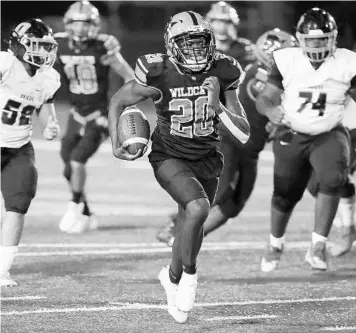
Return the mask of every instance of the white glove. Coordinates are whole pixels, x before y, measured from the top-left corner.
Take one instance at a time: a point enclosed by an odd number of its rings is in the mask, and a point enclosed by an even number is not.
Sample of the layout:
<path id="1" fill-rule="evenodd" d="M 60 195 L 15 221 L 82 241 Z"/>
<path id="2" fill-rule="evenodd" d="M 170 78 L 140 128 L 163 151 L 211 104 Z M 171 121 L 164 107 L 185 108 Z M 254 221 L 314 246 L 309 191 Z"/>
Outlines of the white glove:
<path id="1" fill-rule="evenodd" d="M 47 140 L 52 140 L 58 136 L 60 135 L 60 128 L 57 121 L 49 121 L 47 125 L 43 132 L 43 137 Z"/>

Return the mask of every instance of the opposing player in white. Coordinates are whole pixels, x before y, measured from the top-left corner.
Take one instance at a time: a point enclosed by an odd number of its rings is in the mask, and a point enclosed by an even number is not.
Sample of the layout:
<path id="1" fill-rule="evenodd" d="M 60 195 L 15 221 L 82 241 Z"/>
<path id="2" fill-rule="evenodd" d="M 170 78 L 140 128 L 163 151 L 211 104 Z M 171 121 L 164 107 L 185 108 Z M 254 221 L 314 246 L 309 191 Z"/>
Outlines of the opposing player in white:
<path id="1" fill-rule="evenodd" d="M 59 134 L 59 128 L 56 117 L 53 101 L 54 96 L 60 85 L 60 76 L 52 67 L 56 58 L 57 44 L 53 37 L 51 28 L 38 19 L 33 19 L 27 22 L 20 23 L 11 33 L 9 41 L 9 51 L 0 53 L 0 73 L 1 141 L 1 188 L 6 212 L 2 222 L 0 256 L 0 286 L 16 286 L 17 284 L 10 276 L 10 269 L 17 252 L 24 224 L 25 215 L 36 192 L 37 180 L 34 151 L 31 141 L 32 131 L 32 115 L 36 110 L 44 126 L 43 137 L 50 141 Z"/>
<path id="2" fill-rule="evenodd" d="M 284 234 L 293 209 L 302 197 L 312 172 L 315 174 L 319 188 L 316 198 L 314 230 L 312 234 L 312 242 L 305 259 L 313 269 L 327 270 L 326 243 L 338 206 L 341 191 L 347 179 L 350 156 L 350 145 L 347 131 L 342 123 L 347 95 L 356 100 L 356 54 L 346 49 L 336 48 L 337 27 L 334 19 L 327 11 L 317 8 L 312 8 L 302 15 L 298 23 L 296 36 L 301 47 L 278 50 L 274 52 L 275 67 L 264 90 L 257 99 L 257 108 L 276 124 L 283 124 L 292 130 L 289 142 L 277 140 L 272 144 L 275 158 L 274 171 L 274 187 L 271 210 L 271 230 L 269 246 L 261 262 L 261 271 L 271 271 L 278 266 L 284 246 Z"/>

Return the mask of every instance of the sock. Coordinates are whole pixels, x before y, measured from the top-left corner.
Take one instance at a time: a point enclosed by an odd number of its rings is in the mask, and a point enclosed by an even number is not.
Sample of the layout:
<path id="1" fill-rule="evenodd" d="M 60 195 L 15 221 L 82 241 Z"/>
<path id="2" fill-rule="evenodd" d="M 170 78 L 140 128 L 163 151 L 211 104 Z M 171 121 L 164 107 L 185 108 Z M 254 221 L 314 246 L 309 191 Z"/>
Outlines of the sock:
<path id="1" fill-rule="evenodd" d="M 195 263 L 194 265 L 184 265 L 183 263 L 183 271 L 187 274 L 192 275 L 196 274 L 196 267 Z"/>
<path id="2" fill-rule="evenodd" d="M 327 241 L 327 237 L 320 235 L 314 232 L 312 234 L 312 244 L 314 245 L 318 242 L 322 242 L 326 243 Z"/>
<path id="3" fill-rule="evenodd" d="M 77 192 L 73 191 L 72 194 L 72 201 L 78 204 L 79 204 L 82 196 L 82 192 Z"/>
<path id="4" fill-rule="evenodd" d="M 169 268 L 169 275 L 170 281 L 174 284 L 178 284 L 181 278 L 182 273 L 179 274 L 181 275 L 177 275 L 174 273 L 173 272 L 170 266 Z"/>
<path id="5" fill-rule="evenodd" d="M 17 252 L 18 252 L 18 246 L 1 246 L 0 249 L 0 274 L 3 274 L 8 273 L 12 265 Z"/>
<path id="6" fill-rule="evenodd" d="M 85 200 L 84 202 L 83 200 L 84 206 L 82 214 L 86 216 L 90 216 L 91 214 L 87 201 Z"/>
<path id="7" fill-rule="evenodd" d="M 341 198 L 339 203 L 338 210 L 339 216 L 340 214 L 341 222 L 342 226 L 350 227 L 355 224 L 354 223 L 355 205 L 355 196 L 353 196 L 349 198 Z"/>
<path id="8" fill-rule="evenodd" d="M 279 238 L 274 237 L 271 233 L 270 235 L 270 245 L 273 247 L 280 249 L 282 249 L 283 246 L 285 241 L 284 236 L 283 236 Z"/>

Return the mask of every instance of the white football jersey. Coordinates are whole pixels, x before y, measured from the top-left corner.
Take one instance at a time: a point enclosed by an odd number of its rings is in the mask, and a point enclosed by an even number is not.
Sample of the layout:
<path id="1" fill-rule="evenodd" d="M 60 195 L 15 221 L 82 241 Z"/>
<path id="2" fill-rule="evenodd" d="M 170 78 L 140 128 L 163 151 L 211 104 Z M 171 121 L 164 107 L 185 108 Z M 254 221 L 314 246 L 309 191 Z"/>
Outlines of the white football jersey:
<path id="1" fill-rule="evenodd" d="M 18 148 L 30 141 L 33 127 L 32 122 L 32 115 L 34 111 L 41 108 L 45 102 L 51 99 L 60 86 L 60 76 L 58 72 L 52 68 L 45 70 L 39 69 L 33 77 L 29 76 L 21 61 L 14 56 L 11 52 L 0 52 L 0 97 L 1 119 L 0 141 L 1 147 Z"/>
<path id="2" fill-rule="evenodd" d="M 316 70 L 312 67 L 309 59 L 304 55 L 302 48 L 286 48 L 274 52 L 274 57 L 278 68 L 283 78 L 284 93 L 282 96 L 282 105 L 285 110 L 285 123 L 294 130 L 298 132 L 314 135 L 329 131 L 341 123 L 343 118 L 345 107 L 346 94 L 350 86 L 352 78 L 356 76 L 356 53 L 345 49 L 337 49 L 332 57 L 327 60 Z"/>
<path id="3" fill-rule="evenodd" d="M 349 96 L 348 96 L 345 103 L 345 108 L 343 120 L 343 125 L 346 127 L 350 130 L 356 129 L 356 102 Z"/>

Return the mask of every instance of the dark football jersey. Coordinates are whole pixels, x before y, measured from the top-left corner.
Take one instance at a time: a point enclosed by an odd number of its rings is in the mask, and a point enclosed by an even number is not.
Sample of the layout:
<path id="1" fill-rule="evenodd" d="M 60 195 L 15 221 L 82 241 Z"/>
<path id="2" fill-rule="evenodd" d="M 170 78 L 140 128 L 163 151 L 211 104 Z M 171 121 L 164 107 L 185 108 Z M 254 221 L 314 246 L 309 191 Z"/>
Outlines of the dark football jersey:
<path id="1" fill-rule="evenodd" d="M 243 72 L 240 66 L 236 60 L 220 53 L 216 53 L 214 62 L 206 72 L 189 75 L 181 71 L 173 61 L 166 54 L 149 54 L 141 57 L 136 61 L 135 78 L 138 83 L 155 88 L 160 92 L 160 98 L 155 101 L 157 116 L 157 125 L 151 137 L 153 143 L 152 150 L 174 157 L 192 160 L 198 160 L 210 155 L 215 154 L 217 145 L 219 141 L 219 134 L 216 126 L 219 121 L 217 115 L 207 107 L 208 103 L 207 93 L 202 87 L 203 80 L 211 76 L 216 76 L 220 82 L 221 92 L 232 89 L 236 89 L 239 85 L 240 77 Z"/>
<path id="2" fill-rule="evenodd" d="M 57 70 L 62 74 L 63 81 L 67 86 L 69 94 L 70 103 L 77 108 L 78 111 L 83 117 L 98 109 L 107 110 L 108 99 L 107 95 L 109 83 L 108 77 L 109 71 L 109 66 L 101 65 L 100 58 L 107 53 L 104 43 L 108 36 L 104 34 L 98 35 L 97 39 L 93 39 L 89 41 L 87 47 L 83 50 L 75 50 L 69 47 L 70 41 L 66 33 L 56 33 L 55 37 L 58 43 L 58 54 L 56 66 Z"/>

